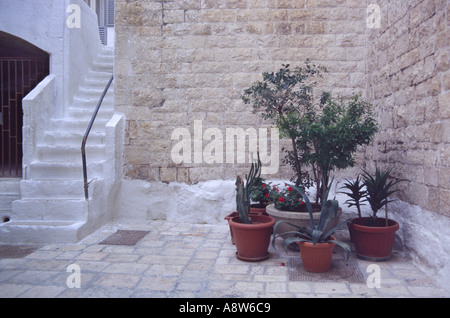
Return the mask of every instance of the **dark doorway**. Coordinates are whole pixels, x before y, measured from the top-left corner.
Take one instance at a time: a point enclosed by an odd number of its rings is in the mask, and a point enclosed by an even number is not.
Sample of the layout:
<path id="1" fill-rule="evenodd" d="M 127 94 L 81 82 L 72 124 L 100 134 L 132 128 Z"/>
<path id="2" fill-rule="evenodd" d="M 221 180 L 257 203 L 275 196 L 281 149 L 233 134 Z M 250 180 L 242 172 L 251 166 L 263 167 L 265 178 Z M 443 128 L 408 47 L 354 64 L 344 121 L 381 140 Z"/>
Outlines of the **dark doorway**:
<path id="1" fill-rule="evenodd" d="M 43 51 L 31 44 L 21 39 L 6 33 L 0 31 L 0 177 L 22 177 L 22 158 L 23 154 L 22 143 L 22 134 L 23 118 L 22 99 L 44 79 L 49 73 L 49 54 Z"/>

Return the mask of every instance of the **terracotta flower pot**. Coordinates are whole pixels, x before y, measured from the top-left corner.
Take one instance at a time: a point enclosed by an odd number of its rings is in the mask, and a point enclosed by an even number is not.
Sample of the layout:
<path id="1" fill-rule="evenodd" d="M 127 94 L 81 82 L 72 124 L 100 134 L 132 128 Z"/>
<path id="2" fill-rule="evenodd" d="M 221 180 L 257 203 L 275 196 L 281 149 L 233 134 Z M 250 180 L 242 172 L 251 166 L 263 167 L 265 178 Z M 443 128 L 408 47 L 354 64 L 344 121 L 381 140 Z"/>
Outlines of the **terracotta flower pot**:
<path id="1" fill-rule="evenodd" d="M 350 242 L 353 242 L 353 233 L 352 222 L 348 222 L 347 225 L 349 233 L 349 236 Z"/>
<path id="2" fill-rule="evenodd" d="M 389 219 L 387 228 L 385 225 L 385 219 L 381 218 L 377 219 L 375 226 L 369 226 L 369 222 L 370 218 L 364 217 L 353 219 L 349 228 L 351 231 L 352 238 L 358 258 L 373 261 L 384 261 L 390 259 L 394 244 L 396 232 L 399 228 L 399 224 L 395 221 Z"/>
<path id="3" fill-rule="evenodd" d="M 250 207 L 250 213 L 249 213 L 251 218 L 256 215 L 266 215 L 267 217 L 266 209 Z M 233 218 L 239 216 L 238 212 L 232 212 L 232 213 L 228 215 L 223 219 L 227 221 L 227 222 Z M 231 240 L 232 244 L 235 244 L 234 241 L 233 233 L 230 225 L 230 232 Z"/>
<path id="4" fill-rule="evenodd" d="M 275 222 L 275 220 L 268 216 L 256 215 L 251 217 L 252 219 L 252 224 L 244 224 L 239 222 L 239 217 L 235 217 L 229 220 L 230 229 L 237 249 L 236 256 L 239 259 L 245 261 L 261 261 L 267 259 L 270 255 L 268 251 L 271 236 Z"/>
<path id="5" fill-rule="evenodd" d="M 309 272 L 320 273 L 326 272 L 330 270 L 332 260 L 333 250 L 336 245 L 337 244 L 328 242 L 324 243 L 318 243 L 314 246 L 311 242 L 297 242 L 300 249 L 300 253 L 304 269 Z M 335 241 L 335 237 L 331 236 L 330 239 Z"/>

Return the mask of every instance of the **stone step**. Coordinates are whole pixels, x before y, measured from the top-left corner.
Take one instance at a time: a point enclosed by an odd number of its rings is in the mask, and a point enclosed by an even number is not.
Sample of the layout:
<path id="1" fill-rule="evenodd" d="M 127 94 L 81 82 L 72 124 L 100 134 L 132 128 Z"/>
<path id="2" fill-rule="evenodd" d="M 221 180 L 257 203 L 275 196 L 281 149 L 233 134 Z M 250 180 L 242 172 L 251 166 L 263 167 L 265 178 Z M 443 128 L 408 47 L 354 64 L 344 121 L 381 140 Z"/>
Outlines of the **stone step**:
<path id="1" fill-rule="evenodd" d="M 84 134 L 89 124 L 89 121 L 82 120 L 78 120 L 71 118 L 67 118 L 53 119 L 51 120 L 53 128 L 57 131 L 76 132 Z M 109 119 L 103 118 L 97 118 L 94 123 L 91 131 L 100 132 L 104 132 L 106 123 L 110 120 Z"/>
<path id="2" fill-rule="evenodd" d="M 20 191 L 20 179 L 6 178 L 0 180 L 0 223 L 2 222 L 3 218 L 10 215 L 11 208 L 12 202 L 21 198 Z"/>
<path id="3" fill-rule="evenodd" d="M 12 203 L 11 221 L 44 222 L 58 221 L 59 222 L 79 222 L 87 220 L 88 206 L 88 202 L 84 198 L 78 199 L 65 199 L 47 198 L 41 199 L 25 199 L 17 200 Z"/>
<path id="4" fill-rule="evenodd" d="M 86 74 L 86 78 L 93 80 L 98 80 L 103 81 L 105 86 L 112 75 L 112 72 L 108 72 L 92 70 L 89 70 Z"/>
<path id="5" fill-rule="evenodd" d="M 81 177 L 79 180 L 56 179 L 48 180 L 22 180 L 21 185 L 22 197 L 28 199 L 40 199 L 44 198 L 59 199 L 73 199 L 77 200 L 84 199 L 84 182 Z"/>
<path id="6" fill-rule="evenodd" d="M 20 193 L 20 183 L 21 179 L 17 178 L 0 178 L 0 194 L 15 194 Z"/>
<path id="7" fill-rule="evenodd" d="M 90 107 L 70 107 L 68 111 L 68 116 L 71 118 L 89 123 L 93 115 L 94 111 L 95 110 Z M 103 103 L 102 106 L 99 110 L 96 117 L 96 120 L 100 119 L 104 119 L 107 120 L 111 118 L 113 114 L 113 112 L 112 108 L 103 108 Z"/>
<path id="8" fill-rule="evenodd" d="M 76 96 L 82 99 L 86 99 L 91 100 L 93 99 L 98 101 L 100 98 L 106 86 L 106 84 L 104 84 L 103 88 L 87 87 L 80 87 L 76 94 Z M 108 90 L 107 94 L 104 96 L 108 95 L 113 96 L 113 92 L 112 92 Z"/>
<path id="9" fill-rule="evenodd" d="M 93 70 L 101 72 L 108 72 L 112 73 L 113 71 L 113 60 L 111 60 L 109 61 L 107 57 L 103 57 L 105 58 L 100 58 L 95 60 L 92 65 Z"/>
<path id="10" fill-rule="evenodd" d="M 15 201 L 20 199 L 20 194 L 6 194 L 0 193 L 0 222 L 2 222 L 2 218 L 9 215 L 11 210 L 12 204 Z"/>
<path id="11" fill-rule="evenodd" d="M 98 57 L 104 57 L 102 56 L 109 57 L 113 57 L 114 55 L 114 48 L 112 47 L 103 47 L 97 56 Z"/>
<path id="12" fill-rule="evenodd" d="M 78 132 L 78 133 L 62 131 L 46 131 L 44 134 L 44 143 L 51 146 L 53 145 L 57 145 L 61 146 L 66 145 L 79 145 L 79 149 L 81 149 L 81 144 L 84 137 L 84 133 Z M 101 144 L 105 142 L 105 132 L 91 132 L 88 137 L 88 142 L 94 144 Z"/>
<path id="13" fill-rule="evenodd" d="M 94 78 L 89 77 L 85 78 L 81 86 L 86 87 L 100 89 L 102 92 L 106 86 L 107 82 L 107 80 L 99 80 L 98 78 Z M 112 84 L 108 90 L 108 94 L 110 92 L 113 92 L 114 88 L 114 84 L 113 86 Z"/>
<path id="14" fill-rule="evenodd" d="M 114 62 L 114 54 L 109 52 L 101 52 L 95 59 L 94 57 L 94 62 L 101 62 L 110 63 L 112 66 Z"/>
<path id="15" fill-rule="evenodd" d="M 80 232 L 85 223 L 84 221 L 77 222 L 69 221 L 16 221 L 12 220 L 5 223 L 0 223 L 0 242 L 5 243 L 15 243 L 19 242 L 22 243 L 45 244 L 58 242 L 59 243 L 77 243 L 82 237 Z"/>
<path id="16" fill-rule="evenodd" d="M 11 210 L 11 206 L 12 202 L 21 198 L 20 194 L 8 194 L 0 193 L 0 213 L 2 214 Z M 1 218 L 1 214 L 0 216 Z M 1 223 L 1 219 L 0 221 Z"/>
<path id="17" fill-rule="evenodd" d="M 68 145 L 57 145 L 53 146 L 49 145 L 39 145 L 36 147 L 39 160 L 43 161 L 62 162 L 78 162 L 81 158 L 81 144 L 76 146 Z M 91 160 L 101 160 L 105 158 L 105 145 L 101 144 L 97 145 L 88 144 L 85 148 L 86 152 L 86 156 Z"/>
<path id="18" fill-rule="evenodd" d="M 53 162 L 47 162 L 35 161 L 30 164 L 29 169 L 29 178 L 32 179 L 44 180 L 53 179 L 82 180 L 83 176 L 82 159 L 80 153 L 80 158 L 79 163 Z M 93 161 L 88 158 L 87 168 L 89 180 L 96 178 L 103 178 L 103 166 L 106 160 L 97 161 Z"/>
<path id="19" fill-rule="evenodd" d="M 98 103 L 100 96 L 100 94 L 98 98 L 90 97 L 75 96 L 70 107 L 75 108 L 79 107 L 86 108 L 90 108 L 92 113 L 95 109 Z M 101 109 L 111 109 L 111 111 L 114 107 L 114 96 L 108 93 L 103 100 L 101 107 Z"/>

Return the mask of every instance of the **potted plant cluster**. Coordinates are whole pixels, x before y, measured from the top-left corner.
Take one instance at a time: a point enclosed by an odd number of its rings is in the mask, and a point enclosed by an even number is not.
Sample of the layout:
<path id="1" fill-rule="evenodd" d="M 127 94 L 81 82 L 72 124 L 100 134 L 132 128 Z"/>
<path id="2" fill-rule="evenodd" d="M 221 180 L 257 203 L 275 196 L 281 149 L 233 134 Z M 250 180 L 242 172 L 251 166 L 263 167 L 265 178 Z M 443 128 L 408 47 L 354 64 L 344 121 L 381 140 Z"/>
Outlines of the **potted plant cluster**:
<path id="1" fill-rule="evenodd" d="M 292 69 L 288 65 L 284 65 L 277 73 L 263 73 L 263 79 L 244 91 L 242 99 L 245 104 L 252 104 L 254 114 L 260 111 L 264 119 L 270 120 L 278 126 L 281 136 L 289 138 L 292 147 L 286 150 L 286 156 L 283 162 L 291 165 L 294 175 L 291 181 L 304 192 L 308 187 L 316 185 L 316 193 L 315 202 L 312 206 L 316 211 L 314 217 L 318 219 L 328 189 L 331 172 L 337 169 L 344 169 L 355 165 L 354 154 L 360 145 L 369 144 L 378 129 L 371 108 L 370 104 L 355 95 L 348 101 L 334 99 L 330 93 L 324 92 L 319 100 L 314 100 L 313 87 L 317 84 L 316 80 L 327 70 L 323 67 L 312 64 L 307 60 L 303 66 Z M 285 210 L 286 206 L 277 202 L 278 198 L 274 198 L 274 206 L 267 206 L 267 213 L 276 218 L 275 213 L 293 212 L 290 206 Z M 297 216 L 292 213 L 290 217 L 292 222 Z M 305 218 L 305 210 L 298 217 Z"/>
<path id="2" fill-rule="evenodd" d="M 250 215 L 251 192 L 252 188 L 256 185 L 260 177 L 261 171 L 261 162 L 258 154 L 258 159 L 257 163 L 252 163 L 249 174 L 245 176 L 245 181 L 239 176 L 237 176 L 236 183 L 236 204 L 238 216 L 233 217 L 229 221 L 230 231 L 237 249 L 236 254 L 237 258 L 244 261 L 261 261 L 266 259 L 270 256 L 268 249 L 275 220 L 269 216 L 263 215 Z"/>
<path id="3" fill-rule="evenodd" d="M 318 222 L 316 223 L 313 217 L 312 206 L 306 194 L 298 187 L 292 186 L 302 197 L 307 208 L 310 220 L 310 227 L 301 227 L 283 220 L 277 221 L 274 227 L 274 233 L 272 243 L 275 249 L 275 239 L 289 235 L 283 239 L 283 246 L 285 249 L 293 243 L 297 243 L 299 247 L 302 265 L 306 271 L 318 273 L 325 272 L 330 269 L 334 247 L 337 245 L 343 248 L 345 252 L 347 261 L 350 254 L 350 248 L 346 243 L 338 241 L 332 234 L 339 228 L 345 225 L 349 221 L 345 221 L 326 231 L 327 225 L 332 219 L 337 217 L 339 206 L 338 200 L 328 200 L 328 191 L 324 197 L 325 203 L 322 205 Z M 296 229 L 286 233 L 276 234 L 276 229 L 283 224 L 288 224 Z"/>
<path id="4" fill-rule="evenodd" d="M 353 219 L 349 225 L 350 237 L 354 244 L 357 256 L 362 259 L 374 261 L 384 261 L 390 259 L 394 244 L 396 232 L 399 228 L 399 223 L 388 218 L 388 203 L 393 201 L 388 198 L 399 189 L 392 189 L 401 180 L 390 180 L 391 169 L 384 171 L 376 167 L 375 175 L 372 175 L 363 170 L 363 183 L 360 182 L 359 177 L 353 182 L 347 182 L 344 186 L 352 191 L 345 193 L 352 198 L 346 202 L 351 205 L 355 205 L 358 209 L 358 218 Z M 361 217 L 360 206 L 364 199 L 368 202 L 372 211 L 372 215 L 368 217 Z M 384 207 L 385 209 L 385 214 L 384 218 L 377 217 L 377 213 Z"/>

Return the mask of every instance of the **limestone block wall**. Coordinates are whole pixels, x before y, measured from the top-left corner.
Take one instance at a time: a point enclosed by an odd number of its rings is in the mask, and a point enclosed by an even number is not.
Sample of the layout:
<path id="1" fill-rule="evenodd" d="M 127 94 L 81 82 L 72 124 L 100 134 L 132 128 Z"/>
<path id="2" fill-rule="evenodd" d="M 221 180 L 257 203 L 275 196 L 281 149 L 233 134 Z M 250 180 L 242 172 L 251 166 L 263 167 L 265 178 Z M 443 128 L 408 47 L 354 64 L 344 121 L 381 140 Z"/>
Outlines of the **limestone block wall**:
<path id="1" fill-rule="evenodd" d="M 366 1 L 349 0 L 204 0 L 140 1 L 116 0 L 115 95 L 116 110 L 127 114 L 124 173 L 127 178 L 151 181 L 194 183 L 217 179 L 234 179 L 237 173 L 246 172 L 249 166 L 247 155 L 245 164 L 238 162 L 236 155 L 233 162 L 226 162 L 226 128 L 251 128 L 270 127 L 270 123 L 265 122 L 240 100 L 243 90 L 261 78 L 261 72 L 279 70 L 282 63 L 300 67 L 307 58 L 328 68 L 329 73 L 322 79 L 320 89 L 330 90 L 337 95 L 349 96 L 353 92 L 365 94 Z M 180 139 L 172 140 L 172 133 L 179 127 L 192 141 L 191 162 L 175 163 L 170 153 Z M 269 178 L 292 177 L 290 168 L 280 164 L 280 169 Z M 193 145 L 196 137 L 201 141 L 200 147 Z M 283 159 L 284 155 L 280 150 L 279 159 Z M 210 153 L 210 161 L 204 158 Z M 222 148 L 224 154 L 217 154 Z"/>
<path id="2" fill-rule="evenodd" d="M 396 177 L 406 180 L 401 186 L 400 199 L 423 209 L 450 216 L 450 104 L 449 57 L 450 26 L 448 1 L 443 0 L 387 1 L 374 1 L 379 5 L 381 14 L 381 28 L 367 30 L 368 40 L 367 65 L 367 97 L 375 106 L 381 128 L 372 147 L 368 148 L 365 154 L 368 169 L 373 169 L 375 165 L 394 168 L 393 172 Z"/>

